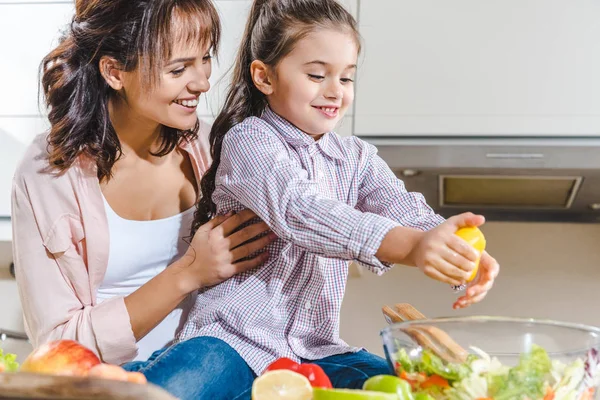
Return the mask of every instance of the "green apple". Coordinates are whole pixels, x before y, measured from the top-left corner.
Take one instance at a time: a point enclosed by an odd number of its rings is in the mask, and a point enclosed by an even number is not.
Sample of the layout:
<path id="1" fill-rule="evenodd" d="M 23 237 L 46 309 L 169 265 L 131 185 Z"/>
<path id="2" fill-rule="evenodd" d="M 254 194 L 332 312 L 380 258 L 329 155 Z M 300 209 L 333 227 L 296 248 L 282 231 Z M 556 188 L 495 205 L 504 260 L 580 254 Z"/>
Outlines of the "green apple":
<path id="1" fill-rule="evenodd" d="M 406 381 L 391 375 L 378 375 L 368 379 L 363 385 L 363 389 L 371 391 L 390 393 L 396 394 L 398 400 L 414 400 L 411 389 L 410 384 Z"/>
<path id="2" fill-rule="evenodd" d="M 360 390 L 342 389 L 329 389 L 313 388 L 313 400 L 398 400 L 398 397 L 394 394 L 380 392 Z"/>

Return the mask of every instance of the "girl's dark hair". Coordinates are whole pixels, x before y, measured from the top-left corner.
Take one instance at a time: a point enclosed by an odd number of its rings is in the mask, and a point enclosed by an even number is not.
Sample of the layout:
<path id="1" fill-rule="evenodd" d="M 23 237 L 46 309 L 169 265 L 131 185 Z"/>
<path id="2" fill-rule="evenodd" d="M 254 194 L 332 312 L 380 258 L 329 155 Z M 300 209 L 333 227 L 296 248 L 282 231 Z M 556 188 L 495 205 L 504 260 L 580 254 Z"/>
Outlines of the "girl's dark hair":
<path id="1" fill-rule="evenodd" d="M 121 154 L 121 146 L 109 117 L 108 102 L 116 93 L 105 81 L 99 70 L 99 62 L 102 56 L 113 57 L 124 71 L 132 71 L 139 68 L 141 84 L 150 91 L 159 82 L 161 65 L 171 57 L 172 43 L 209 44 L 214 52 L 218 48 L 221 28 L 217 11 L 210 0 L 76 0 L 76 13 L 68 29 L 61 39 L 59 45 L 44 58 L 41 64 L 41 91 L 44 96 L 51 128 L 48 137 L 50 167 L 60 172 L 69 168 L 80 154 L 86 154 L 97 164 L 99 180 L 110 178 L 112 167 Z M 161 133 L 161 145 L 155 156 L 164 156 L 174 149 L 181 141 L 196 137 L 199 124 L 194 129 L 183 131 L 163 125 Z"/>
<path id="2" fill-rule="evenodd" d="M 291 52 L 298 41 L 318 29 L 341 29 L 347 31 L 354 36 L 360 49 L 360 38 L 356 22 L 352 15 L 335 0 L 254 0 L 241 45 L 234 66 L 232 80 L 223 108 L 217 117 L 211 129 L 210 140 L 213 163 L 203 177 L 201 183 L 202 196 L 195 214 L 192 232 L 215 216 L 216 210 L 212 197 L 215 187 L 216 173 L 220 163 L 222 143 L 225 135 L 232 127 L 251 116 L 261 116 L 267 105 L 266 97 L 254 86 L 250 71 L 251 62 L 258 59 L 273 69 L 287 55 Z"/>

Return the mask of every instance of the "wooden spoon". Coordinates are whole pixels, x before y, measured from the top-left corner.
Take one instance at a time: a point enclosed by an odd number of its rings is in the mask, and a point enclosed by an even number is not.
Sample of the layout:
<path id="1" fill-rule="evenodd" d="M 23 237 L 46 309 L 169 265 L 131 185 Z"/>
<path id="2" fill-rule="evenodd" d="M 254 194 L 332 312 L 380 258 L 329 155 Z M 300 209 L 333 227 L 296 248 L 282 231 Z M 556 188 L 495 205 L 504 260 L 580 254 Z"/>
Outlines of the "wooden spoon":
<path id="1" fill-rule="evenodd" d="M 422 347 L 431 349 L 437 355 L 447 362 L 456 363 L 461 363 L 467 360 L 468 352 L 451 338 L 447 333 L 438 327 L 425 325 L 413 326 L 405 328 L 405 332 Z M 407 303 L 399 303 L 395 305 L 395 310 L 388 306 L 384 306 L 382 310 L 388 322 L 400 322 L 427 319 L 424 315 L 414 307 Z"/>

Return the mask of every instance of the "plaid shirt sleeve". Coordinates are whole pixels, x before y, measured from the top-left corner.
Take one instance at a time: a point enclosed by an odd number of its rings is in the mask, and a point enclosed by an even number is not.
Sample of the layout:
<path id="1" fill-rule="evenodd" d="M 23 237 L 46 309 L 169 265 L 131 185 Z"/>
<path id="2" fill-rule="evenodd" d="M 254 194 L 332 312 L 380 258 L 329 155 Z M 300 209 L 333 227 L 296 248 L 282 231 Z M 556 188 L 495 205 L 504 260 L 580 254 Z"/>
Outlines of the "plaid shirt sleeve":
<path id="1" fill-rule="evenodd" d="M 381 268 L 388 269 L 375 256 L 384 236 L 398 224 L 391 220 L 373 213 L 362 212 L 344 203 L 320 195 L 318 182 L 310 178 L 308 173 L 292 156 L 291 151 L 269 126 L 254 118 L 254 122 L 245 122 L 234 127 L 225 137 L 222 149 L 222 159 L 217 173 L 216 189 L 212 199 L 218 204 L 231 196 L 257 214 L 282 239 L 304 248 L 311 252 L 325 256 L 358 261 Z"/>
<path id="2" fill-rule="evenodd" d="M 360 140 L 365 155 L 363 170 L 361 174 L 357 208 L 362 211 L 369 212 L 391 219 L 406 227 L 411 227 L 425 231 L 433 228 L 444 222 L 444 218 L 434 212 L 431 207 L 427 204 L 423 195 L 419 193 L 407 191 L 402 181 L 398 179 L 383 159 L 377 155 L 377 147 Z"/>

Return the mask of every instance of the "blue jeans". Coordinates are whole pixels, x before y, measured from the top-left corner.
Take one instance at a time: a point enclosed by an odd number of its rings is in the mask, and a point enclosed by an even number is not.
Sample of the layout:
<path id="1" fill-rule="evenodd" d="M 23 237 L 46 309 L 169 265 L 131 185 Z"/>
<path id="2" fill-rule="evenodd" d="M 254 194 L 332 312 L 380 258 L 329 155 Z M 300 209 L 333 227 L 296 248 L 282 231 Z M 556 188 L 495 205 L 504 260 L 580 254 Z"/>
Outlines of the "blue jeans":
<path id="1" fill-rule="evenodd" d="M 197 337 L 157 351 L 146 361 L 123 364 L 125 370 L 142 372 L 150 382 L 159 386 L 182 400 L 200 400 L 204 399 L 217 400 L 250 400 L 252 383 L 256 376 L 247 364 L 235 350 L 223 341 L 210 337 Z M 366 379 L 374 375 L 391 373 L 387 361 L 366 351 L 355 353 L 347 353 L 316 360 L 302 360 L 320 365 L 336 388 L 360 388 Z"/>

